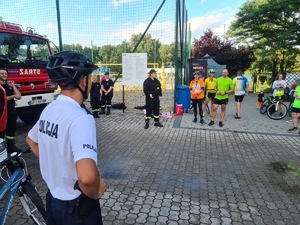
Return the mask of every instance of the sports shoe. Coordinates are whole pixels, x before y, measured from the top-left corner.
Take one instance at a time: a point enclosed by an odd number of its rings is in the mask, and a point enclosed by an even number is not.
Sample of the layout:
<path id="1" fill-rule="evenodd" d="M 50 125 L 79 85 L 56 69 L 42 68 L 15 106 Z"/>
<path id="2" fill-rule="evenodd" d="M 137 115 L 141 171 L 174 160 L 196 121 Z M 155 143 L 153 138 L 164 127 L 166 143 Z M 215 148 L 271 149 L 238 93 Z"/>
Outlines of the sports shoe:
<path id="1" fill-rule="evenodd" d="M 214 125 L 214 121 L 210 121 L 211 122 L 207 125 L 211 126 Z"/>
<path id="2" fill-rule="evenodd" d="M 195 123 L 197 122 L 197 118 L 194 118 L 192 122 Z"/>
<path id="3" fill-rule="evenodd" d="M 203 117 L 205 117 L 206 113 L 204 111 L 203 113 Z"/>
<path id="4" fill-rule="evenodd" d="M 219 126 L 222 127 L 223 127 L 223 123 L 221 122 L 219 122 Z"/>
<path id="5" fill-rule="evenodd" d="M 287 132 L 292 133 L 296 133 L 300 130 L 297 128 L 292 128 L 287 131 Z"/>
<path id="6" fill-rule="evenodd" d="M 205 124 L 204 120 L 202 119 L 201 118 L 200 122 L 202 125 Z"/>
<path id="7" fill-rule="evenodd" d="M 234 118 L 239 120 L 240 118 L 241 120 L 241 117 L 235 116 Z"/>
<path id="8" fill-rule="evenodd" d="M 283 116 L 283 114 L 284 113 L 280 112 L 280 116 Z"/>

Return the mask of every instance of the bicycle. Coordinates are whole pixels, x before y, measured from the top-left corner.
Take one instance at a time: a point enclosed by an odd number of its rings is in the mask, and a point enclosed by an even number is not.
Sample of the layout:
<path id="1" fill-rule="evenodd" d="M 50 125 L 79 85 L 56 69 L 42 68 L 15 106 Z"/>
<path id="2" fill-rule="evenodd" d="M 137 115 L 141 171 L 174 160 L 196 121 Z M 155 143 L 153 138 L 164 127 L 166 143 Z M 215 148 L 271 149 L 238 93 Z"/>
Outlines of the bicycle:
<path id="1" fill-rule="evenodd" d="M 272 98 L 272 94 L 269 94 L 264 100 L 261 106 L 260 107 L 260 112 L 261 114 L 265 114 L 269 105 L 270 105 Z"/>
<path id="2" fill-rule="evenodd" d="M 1 213 L 0 220 L 1 225 L 5 223 L 11 204 L 16 194 L 17 194 L 26 213 L 33 221 L 37 225 L 45 225 L 46 211 L 42 200 L 35 188 L 31 182 L 31 176 L 27 172 L 27 168 L 26 163 L 24 159 L 20 157 L 22 154 L 30 152 L 32 150 L 28 149 L 18 153 L 13 153 L 8 157 L 0 163 L 0 168 L 3 167 L 0 171 L 0 178 L 7 183 L 0 189 L 0 201 L 6 193 L 8 193 L 6 201 Z M 5 142 L 0 143 L 0 148 L 1 156 L 6 155 Z M 2 177 L 2 172 L 6 167 L 7 174 L 9 178 L 7 181 Z M 10 172 L 10 176 L 8 172 Z"/>
<path id="3" fill-rule="evenodd" d="M 272 99 L 269 105 L 266 110 L 267 114 L 271 119 L 278 120 L 283 119 L 288 113 L 288 109 L 286 105 L 284 103 L 280 102 L 280 99 L 276 97 L 273 99 Z M 279 110 L 280 109 L 282 110 Z"/>

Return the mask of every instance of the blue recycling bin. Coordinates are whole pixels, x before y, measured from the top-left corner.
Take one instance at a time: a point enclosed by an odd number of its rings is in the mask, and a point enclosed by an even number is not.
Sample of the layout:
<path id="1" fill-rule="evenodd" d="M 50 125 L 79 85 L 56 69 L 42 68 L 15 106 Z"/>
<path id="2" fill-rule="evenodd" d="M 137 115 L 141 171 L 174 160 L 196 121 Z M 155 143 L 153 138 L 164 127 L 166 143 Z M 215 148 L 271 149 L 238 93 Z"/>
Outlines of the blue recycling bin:
<path id="1" fill-rule="evenodd" d="M 177 100 L 177 104 L 182 104 L 183 106 L 183 112 L 187 113 L 190 108 L 190 101 L 191 103 L 190 94 L 190 87 L 188 86 L 177 86 L 177 94 L 178 98 Z"/>

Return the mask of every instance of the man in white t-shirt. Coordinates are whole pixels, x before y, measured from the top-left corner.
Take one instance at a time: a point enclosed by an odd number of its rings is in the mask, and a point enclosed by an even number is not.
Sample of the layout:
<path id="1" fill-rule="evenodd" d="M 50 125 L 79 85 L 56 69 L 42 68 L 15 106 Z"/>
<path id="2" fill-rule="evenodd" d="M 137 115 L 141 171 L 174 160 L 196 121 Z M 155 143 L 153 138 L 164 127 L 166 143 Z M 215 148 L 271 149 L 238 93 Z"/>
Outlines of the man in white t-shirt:
<path id="1" fill-rule="evenodd" d="M 96 131 L 94 118 L 88 110 L 84 107 L 83 102 L 87 97 L 90 91 L 91 85 L 91 74 L 93 70 L 97 68 L 86 56 L 80 53 L 69 51 L 64 51 L 50 56 L 47 68 L 48 73 L 51 80 L 58 83 L 61 88 L 61 95 L 44 109 L 38 121 L 29 132 L 26 140 L 34 153 L 39 158 L 41 173 L 48 187 L 48 192 L 46 198 L 46 219 L 47 225 L 86 224 L 102 224 L 102 219 L 99 199 L 103 194 L 106 188 L 104 181 L 101 177 L 97 167 L 97 152 Z"/>

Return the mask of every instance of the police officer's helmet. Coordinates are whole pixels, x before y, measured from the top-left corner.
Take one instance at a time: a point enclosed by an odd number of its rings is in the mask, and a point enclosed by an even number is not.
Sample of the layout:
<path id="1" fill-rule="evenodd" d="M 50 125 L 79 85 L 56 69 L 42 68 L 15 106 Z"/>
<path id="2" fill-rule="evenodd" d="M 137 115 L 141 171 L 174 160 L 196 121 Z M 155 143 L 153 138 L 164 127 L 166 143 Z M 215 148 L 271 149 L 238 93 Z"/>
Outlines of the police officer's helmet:
<path id="1" fill-rule="evenodd" d="M 9 58 L 8 57 L 4 55 L 0 55 L 0 67 L 4 67 L 3 68 L 9 63 Z"/>
<path id="2" fill-rule="evenodd" d="M 47 67 L 47 69 L 50 79 L 55 82 L 63 82 L 70 83 L 77 82 L 79 78 L 83 75 L 87 75 L 91 73 L 92 73 L 92 71 L 98 68 L 96 65 L 83 54 L 81 53 L 70 51 L 61 51 L 63 52 L 56 53 L 49 57 L 49 61 Z"/>
<path id="3" fill-rule="evenodd" d="M 213 69 L 211 69 L 207 72 L 211 73 L 215 73 L 215 70 Z"/>

